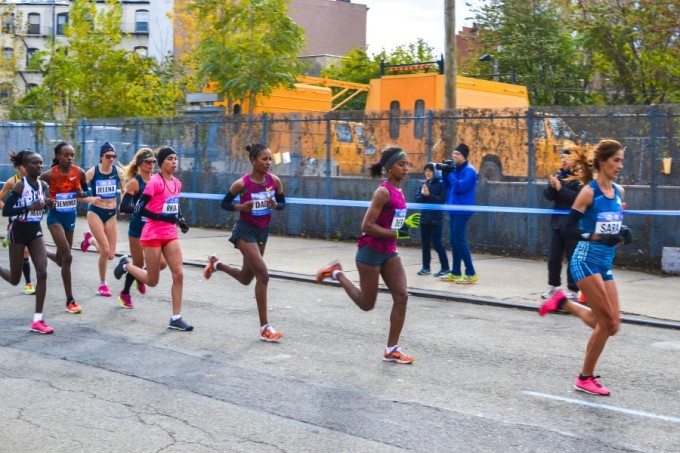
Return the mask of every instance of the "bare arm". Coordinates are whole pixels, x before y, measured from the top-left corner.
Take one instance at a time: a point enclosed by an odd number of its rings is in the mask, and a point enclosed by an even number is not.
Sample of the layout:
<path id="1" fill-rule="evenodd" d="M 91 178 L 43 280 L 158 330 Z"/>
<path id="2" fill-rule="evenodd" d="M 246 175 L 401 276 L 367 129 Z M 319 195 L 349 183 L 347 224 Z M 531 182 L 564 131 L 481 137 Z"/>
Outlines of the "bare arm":
<path id="1" fill-rule="evenodd" d="M 361 232 L 374 237 L 383 237 L 388 238 L 393 237 L 397 237 L 397 232 L 380 226 L 376 222 L 385 204 L 389 201 L 390 195 L 388 190 L 383 187 L 379 187 L 374 193 L 369 207 L 362 222 Z"/>

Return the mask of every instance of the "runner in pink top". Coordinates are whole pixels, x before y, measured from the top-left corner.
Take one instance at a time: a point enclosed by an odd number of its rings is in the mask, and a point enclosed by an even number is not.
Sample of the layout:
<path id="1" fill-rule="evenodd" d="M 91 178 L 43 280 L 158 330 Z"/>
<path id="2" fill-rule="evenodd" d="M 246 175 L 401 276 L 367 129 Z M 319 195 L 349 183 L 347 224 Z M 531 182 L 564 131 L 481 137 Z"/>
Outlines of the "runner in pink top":
<path id="1" fill-rule="evenodd" d="M 178 158 L 174 149 L 166 146 L 158 151 L 157 156 L 160 172 L 151 177 L 135 208 L 135 213 L 147 218 L 140 240 L 146 262 L 146 269 L 131 264 L 127 255 L 121 258 L 113 274 L 118 280 L 128 271 L 137 280 L 151 287 L 158 285 L 161 266 L 161 254 L 164 258 L 172 274 L 172 288 L 171 288 L 173 312 L 168 328 L 190 332 L 194 327 L 182 320 L 181 313 L 183 286 L 183 268 L 182 253 L 178 239 L 177 224 L 184 234 L 190 229 L 181 215 L 179 204 L 182 183 L 173 176 L 178 164 Z"/>
<path id="2" fill-rule="evenodd" d="M 404 364 L 414 363 L 414 357 L 404 353 L 398 345 L 398 342 L 405 318 L 408 296 L 405 270 L 397 251 L 396 242 L 406 217 L 406 203 L 401 188 L 401 184 L 407 176 L 410 163 L 406 154 L 400 147 L 390 146 L 382 151 L 380 161 L 371 167 L 371 175 L 376 178 L 382 177 L 384 169 L 387 178 L 376 190 L 363 220 L 361 229 L 362 233 L 357 245 L 356 263 L 361 286 L 356 285 L 345 276 L 339 261 L 335 260 L 319 270 L 315 276 L 319 284 L 326 278 L 337 280 L 356 305 L 364 311 L 368 311 L 374 308 L 376 302 L 380 277 L 382 277 L 393 298 L 393 305 L 390 319 L 391 323 L 386 347 L 382 360 Z"/>

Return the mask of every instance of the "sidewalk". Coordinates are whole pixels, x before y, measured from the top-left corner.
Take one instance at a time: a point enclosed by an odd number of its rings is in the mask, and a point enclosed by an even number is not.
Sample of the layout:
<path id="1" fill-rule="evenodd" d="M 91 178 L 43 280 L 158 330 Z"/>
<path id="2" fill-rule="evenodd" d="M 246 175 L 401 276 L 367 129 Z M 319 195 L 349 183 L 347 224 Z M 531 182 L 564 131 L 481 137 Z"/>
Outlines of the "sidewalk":
<path id="1" fill-rule="evenodd" d="M 413 247 L 404 247 L 398 250 L 406 269 L 409 291 L 416 295 L 480 303 L 502 304 L 522 308 L 539 307 L 540 295 L 547 288 L 547 266 L 545 262 L 501 256 L 478 254 L 473 255 L 476 270 L 480 278 L 477 283 L 469 285 L 442 282 L 430 275 L 421 277 L 416 274 L 421 266 L 421 249 Z M 271 236 L 266 249 L 265 258 L 272 276 L 300 281 L 314 281 L 314 275 L 318 268 L 335 258 L 340 259 L 349 278 L 358 281 L 354 258 L 356 247 L 354 242 L 345 242 L 295 237 Z M 680 324 L 680 277 L 656 275 L 626 270 L 614 269 L 620 296 L 622 313 L 637 318 L 667 321 Z M 203 266 L 209 254 L 215 253 L 224 262 L 241 266 L 242 260 L 241 255 L 228 240 L 231 231 L 200 228 L 192 228 L 186 235 L 179 233 L 186 264 Z M 125 254 L 129 251 L 127 236 L 127 222 L 119 220 L 117 252 Z M 79 217 L 73 246 L 77 248 L 87 227 L 85 219 Z M 52 243 L 47 232 L 47 244 Z M 437 254 L 433 252 L 434 264 Z"/>

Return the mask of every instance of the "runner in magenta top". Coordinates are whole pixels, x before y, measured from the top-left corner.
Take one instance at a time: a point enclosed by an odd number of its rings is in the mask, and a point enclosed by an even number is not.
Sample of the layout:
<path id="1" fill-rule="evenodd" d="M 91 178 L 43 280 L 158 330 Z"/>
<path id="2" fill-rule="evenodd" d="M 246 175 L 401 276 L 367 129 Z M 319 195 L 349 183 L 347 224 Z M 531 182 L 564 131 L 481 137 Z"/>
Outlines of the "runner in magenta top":
<path id="1" fill-rule="evenodd" d="M 319 284 L 326 278 L 337 280 L 355 304 L 364 311 L 372 310 L 376 302 L 380 276 L 384 281 L 391 293 L 393 301 L 387 345 L 384 351 L 383 360 L 403 364 L 414 363 L 414 357 L 404 353 L 398 345 L 399 338 L 404 323 L 408 296 L 405 270 L 397 251 L 396 243 L 399 236 L 399 230 L 403 227 L 406 216 L 406 203 L 400 186 L 407 176 L 410 163 L 406 154 L 400 147 L 390 146 L 382 151 L 380 161 L 372 166 L 370 170 L 373 177 L 378 178 L 385 174 L 386 178 L 374 192 L 370 205 L 363 219 L 356 257 L 356 265 L 359 275 L 360 287 L 353 283 L 343 272 L 340 262 L 335 259 L 316 273 L 316 279 Z"/>
<path id="2" fill-rule="evenodd" d="M 268 322 L 267 299 L 267 289 L 269 276 L 267 266 L 263 258 L 268 237 L 272 210 L 282 210 L 285 206 L 285 197 L 280 179 L 270 173 L 272 161 L 272 152 L 263 144 L 253 144 L 246 146 L 252 166 L 252 171 L 233 183 L 221 203 L 221 207 L 228 211 L 239 211 L 239 219 L 236 223 L 229 239 L 243 256 L 243 266 L 239 268 L 220 262 L 216 255 L 211 255 L 204 270 L 204 276 L 207 280 L 217 270 L 227 273 L 243 285 L 248 285 L 255 278 L 255 296 L 260 324 L 260 339 L 269 342 L 279 342 L 284 334 L 277 330 Z M 240 201 L 234 203 L 237 196 Z"/>
<path id="3" fill-rule="evenodd" d="M 183 287 L 183 262 L 176 224 L 185 233 L 190 229 L 181 214 L 179 203 L 182 184 L 173 174 L 177 169 L 178 157 L 173 147 L 164 147 L 158 151 L 156 159 L 160 168 L 160 172 L 151 177 L 135 207 L 135 214 L 146 217 L 147 220 L 143 228 L 140 240 L 146 263 L 146 269 L 131 263 L 128 256 L 122 256 L 114 272 L 115 277 L 119 279 L 128 272 L 137 280 L 150 287 L 158 285 L 163 256 L 172 274 L 172 284 L 171 291 L 173 315 L 170 320 L 169 328 L 184 331 L 190 331 L 194 328 L 182 319 L 181 314 Z"/>

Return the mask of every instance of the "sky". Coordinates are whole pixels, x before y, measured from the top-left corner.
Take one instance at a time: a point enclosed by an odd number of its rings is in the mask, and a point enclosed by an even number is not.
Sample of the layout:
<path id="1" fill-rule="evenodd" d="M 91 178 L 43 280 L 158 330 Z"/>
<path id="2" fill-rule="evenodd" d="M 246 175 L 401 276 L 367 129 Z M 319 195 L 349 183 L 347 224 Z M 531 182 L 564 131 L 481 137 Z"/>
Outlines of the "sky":
<path id="1" fill-rule="evenodd" d="M 444 0 L 353 0 L 354 3 L 365 4 L 369 9 L 367 15 L 367 41 L 369 54 L 376 53 L 383 48 L 389 51 L 400 45 L 406 45 L 421 38 L 429 45 L 435 49 L 434 55 L 443 54 L 444 44 Z M 472 25 L 472 15 L 471 8 L 465 4 L 469 3 L 476 7 L 483 3 L 483 0 L 456 0 L 456 28 L 458 32 L 463 25 Z"/>

